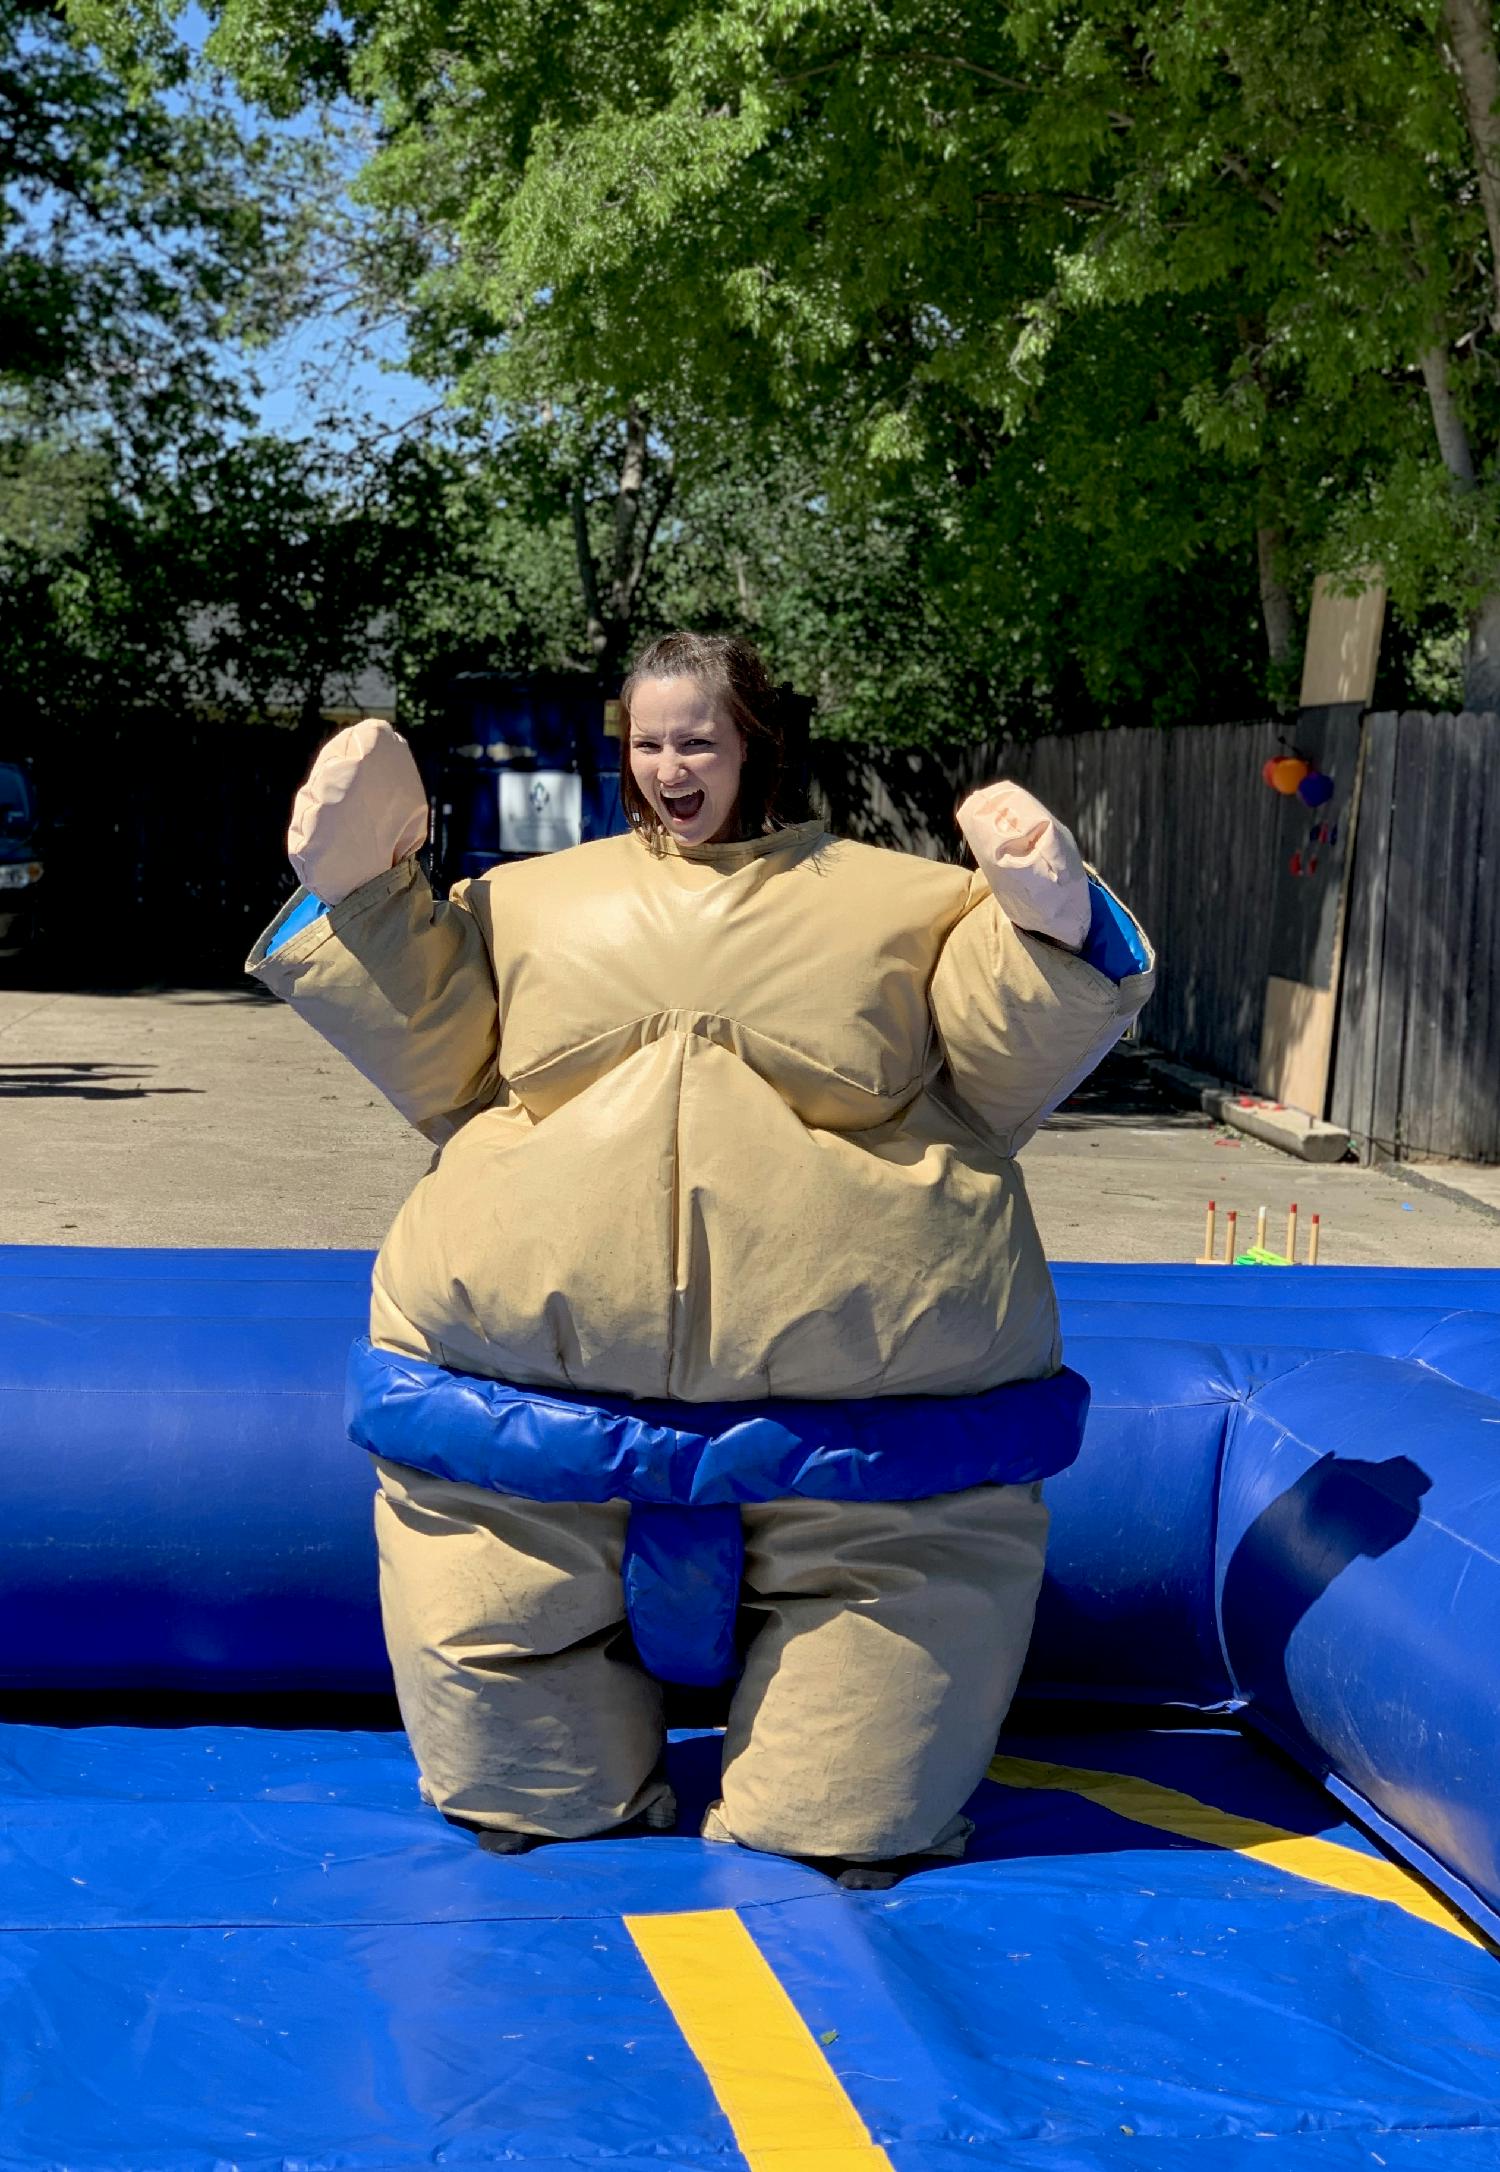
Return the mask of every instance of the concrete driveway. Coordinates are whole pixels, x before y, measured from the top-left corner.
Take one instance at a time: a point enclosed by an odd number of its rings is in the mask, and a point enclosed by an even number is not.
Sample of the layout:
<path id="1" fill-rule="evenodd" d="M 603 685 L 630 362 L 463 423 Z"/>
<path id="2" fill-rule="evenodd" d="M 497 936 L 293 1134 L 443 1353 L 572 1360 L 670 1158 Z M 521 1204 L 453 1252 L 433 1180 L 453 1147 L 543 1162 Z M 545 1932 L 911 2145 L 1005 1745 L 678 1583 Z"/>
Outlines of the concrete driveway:
<path id="1" fill-rule="evenodd" d="M 0 988 L 0 1241 L 83 1245 L 376 1246 L 395 1210 L 430 1160 L 430 1147 L 356 1074 L 283 1006 L 249 989 L 58 993 Z M 1206 1199 L 1238 1207 L 1246 1239 L 1262 1203 L 1276 1234 L 1291 1200 L 1322 1217 L 1324 1259 L 1349 1264 L 1500 1266 L 1500 1219 L 1353 1165 L 1314 1169 L 1175 1107 L 1162 1096 L 1137 1058 L 1122 1054 L 1027 1149 L 1022 1161 L 1044 1239 L 1053 1258 L 1189 1261 L 1200 1247 Z"/>

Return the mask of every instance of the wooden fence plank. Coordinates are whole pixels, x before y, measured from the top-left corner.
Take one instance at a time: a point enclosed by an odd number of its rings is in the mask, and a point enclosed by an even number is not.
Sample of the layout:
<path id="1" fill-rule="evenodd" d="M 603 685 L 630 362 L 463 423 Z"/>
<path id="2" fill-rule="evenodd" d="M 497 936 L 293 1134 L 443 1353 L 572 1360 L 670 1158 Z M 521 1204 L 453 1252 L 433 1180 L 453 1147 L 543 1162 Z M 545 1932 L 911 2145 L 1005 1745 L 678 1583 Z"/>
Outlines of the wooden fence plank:
<path id="1" fill-rule="evenodd" d="M 1437 995 L 1444 969 L 1442 940 L 1452 816 L 1449 747 L 1453 717 L 1407 713 L 1402 717 L 1397 796 L 1393 816 L 1391 914 L 1399 917 L 1407 951 L 1400 983 L 1405 995 L 1405 1036 L 1397 1134 L 1403 1158 L 1432 1152 L 1431 1120 L 1435 1112 L 1438 1047 Z M 1393 958 L 1389 936 L 1386 959 Z"/>
<path id="2" fill-rule="evenodd" d="M 1468 784 L 1477 805 L 1473 875 L 1474 912 L 1470 939 L 1464 1055 L 1458 1089 L 1467 1113 L 1464 1151 L 1477 1159 L 1500 1163 L 1500 774 L 1500 718 L 1489 716 L 1472 720 L 1482 729 L 1476 737 Z"/>
<path id="3" fill-rule="evenodd" d="M 1347 910 L 1342 998 L 1335 1051 L 1330 1116 L 1350 1132 L 1362 1161 L 1371 1160 L 1376 1129 L 1376 1061 L 1380 1032 L 1388 871 L 1398 718 L 1390 712 L 1369 716 L 1366 721 Z"/>
<path id="4" fill-rule="evenodd" d="M 1446 861 L 1441 892 L 1434 900 L 1441 912 L 1435 946 L 1433 1092 L 1425 1127 L 1433 1142 L 1432 1153 L 1470 1153 L 1479 1126 L 1466 1088 L 1467 1039 L 1472 1023 L 1470 972 L 1474 958 L 1474 893 L 1483 784 L 1478 773 L 1478 751 L 1485 735 L 1479 717 L 1454 717 L 1443 749 L 1448 771 Z"/>
<path id="5" fill-rule="evenodd" d="M 1466 713 L 1453 720 L 1442 752 L 1451 777 L 1451 813 L 1431 963 L 1437 985 L 1433 1000 L 1437 1047 L 1426 1128 L 1430 1153 L 1476 1159 L 1500 1158 L 1500 1102 L 1491 1055 L 1496 994 L 1496 966 L 1492 923 L 1484 925 L 1485 907 L 1492 905 L 1486 880 L 1485 847 L 1491 796 L 1485 789 L 1500 751 L 1500 720 Z"/>
<path id="6" fill-rule="evenodd" d="M 1414 954 L 1409 906 L 1413 852 L 1415 848 L 1413 815 L 1421 800 L 1421 751 L 1404 712 L 1396 722 L 1390 829 L 1386 862 L 1384 939 L 1381 962 L 1381 996 L 1377 1028 L 1371 1125 L 1372 1158 L 1399 1157 L 1402 1136 L 1410 1006 L 1408 980 Z M 1420 727 L 1426 718 L 1412 720 Z"/>

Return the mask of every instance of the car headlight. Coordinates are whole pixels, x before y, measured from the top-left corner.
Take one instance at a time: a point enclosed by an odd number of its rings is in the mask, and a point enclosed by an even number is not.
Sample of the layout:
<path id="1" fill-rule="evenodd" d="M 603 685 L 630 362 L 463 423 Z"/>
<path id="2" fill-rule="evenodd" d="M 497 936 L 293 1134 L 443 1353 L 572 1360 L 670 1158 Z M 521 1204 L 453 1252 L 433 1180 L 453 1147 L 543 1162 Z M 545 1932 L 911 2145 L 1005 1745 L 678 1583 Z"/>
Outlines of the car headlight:
<path id="1" fill-rule="evenodd" d="M 0 866 L 0 889 L 22 889 L 39 880 L 43 872 L 42 863 L 33 861 L 26 863 L 14 863 Z"/>

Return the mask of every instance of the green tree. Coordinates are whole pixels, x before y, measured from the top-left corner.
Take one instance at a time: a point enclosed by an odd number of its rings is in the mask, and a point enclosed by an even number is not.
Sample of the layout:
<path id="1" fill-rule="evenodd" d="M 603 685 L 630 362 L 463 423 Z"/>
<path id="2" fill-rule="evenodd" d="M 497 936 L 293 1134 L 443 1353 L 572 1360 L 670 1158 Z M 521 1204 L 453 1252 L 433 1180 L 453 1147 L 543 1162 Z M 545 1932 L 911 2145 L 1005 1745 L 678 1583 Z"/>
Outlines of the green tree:
<path id="1" fill-rule="evenodd" d="M 1487 0 L 1055 0 L 597 0 L 564 9 L 551 0 L 369 0 L 222 0 L 214 45 L 247 90 L 285 111 L 338 89 L 376 112 L 379 140 L 359 186 L 381 227 L 376 271 L 407 312 L 418 363 L 476 411 L 568 415 L 579 442 L 610 429 L 673 461 L 676 516 L 726 440 L 796 443 L 848 535 L 885 549 L 894 525 L 917 549 L 916 587 L 961 655 L 989 642 L 989 684 L 1050 714 L 1165 715 L 1252 699 L 1267 662 L 1284 691 L 1295 663 L 1297 607 L 1313 570 L 1381 563 L 1409 626 L 1446 613 L 1466 628 L 1469 700 L 1500 703 L 1500 412 L 1491 349 L 1500 307 L 1500 76 Z M 120 35 L 150 26 L 149 0 L 75 0 Z M 596 655 L 620 648 L 603 583 L 593 614 Z"/>
<path id="2" fill-rule="evenodd" d="M 359 522 L 308 454 L 251 437 L 252 354 L 297 316 L 327 183 L 322 148 L 249 129 L 189 74 L 186 56 L 105 58 L 76 39 L 56 10 L 24 0 L 0 0 L 0 628 L 0 650 L 12 711 L 37 731 L 127 705 L 215 700 L 254 705 L 271 683 L 309 684 L 314 650 L 350 646 L 358 604 L 348 574 L 371 554 L 333 549 L 330 532 Z M 319 549 L 325 561 L 315 600 L 301 621 L 288 603 Z"/>

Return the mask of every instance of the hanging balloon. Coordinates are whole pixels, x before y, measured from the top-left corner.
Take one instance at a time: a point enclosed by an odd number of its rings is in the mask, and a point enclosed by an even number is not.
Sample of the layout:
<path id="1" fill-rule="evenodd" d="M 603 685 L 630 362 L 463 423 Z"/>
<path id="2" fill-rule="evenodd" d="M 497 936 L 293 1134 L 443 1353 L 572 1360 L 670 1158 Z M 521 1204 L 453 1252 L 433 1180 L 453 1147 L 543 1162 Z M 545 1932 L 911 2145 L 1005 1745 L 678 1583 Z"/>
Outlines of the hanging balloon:
<path id="1" fill-rule="evenodd" d="M 1283 756 L 1274 760 L 1270 766 L 1268 780 L 1274 790 L 1284 796 L 1290 796 L 1296 793 L 1304 780 L 1312 773 L 1312 765 L 1299 756 Z"/>
<path id="2" fill-rule="evenodd" d="M 1309 807 L 1319 807 L 1325 805 L 1333 795 L 1336 786 L 1332 778 L 1316 770 L 1311 770 L 1298 783 L 1295 788 L 1300 799 Z"/>
<path id="3" fill-rule="evenodd" d="M 1274 787 L 1274 773 L 1278 757 L 1273 756 L 1268 758 L 1262 767 L 1262 778 L 1267 785 Z"/>

